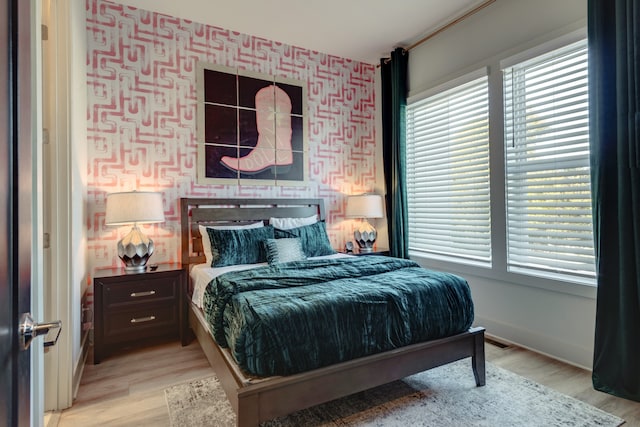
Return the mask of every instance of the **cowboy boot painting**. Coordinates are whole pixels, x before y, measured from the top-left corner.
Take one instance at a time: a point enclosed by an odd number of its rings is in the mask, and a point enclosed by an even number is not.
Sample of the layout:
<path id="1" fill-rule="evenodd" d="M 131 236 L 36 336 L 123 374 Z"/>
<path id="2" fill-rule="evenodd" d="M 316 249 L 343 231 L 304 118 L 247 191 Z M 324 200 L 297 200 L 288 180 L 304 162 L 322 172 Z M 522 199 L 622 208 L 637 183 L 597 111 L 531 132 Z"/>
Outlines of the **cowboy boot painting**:
<path id="1" fill-rule="evenodd" d="M 221 163 L 227 168 L 247 174 L 256 174 L 271 168 L 272 172 L 287 170 L 293 165 L 291 115 L 292 105 L 289 97 L 286 92 L 276 85 L 270 85 L 259 90 L 255 95 L 256 115 L 256 122 L 258 137 L 256 145 L 250 153 L 245 156 L 238 158 L 227 156 L 221 157 Z"/>

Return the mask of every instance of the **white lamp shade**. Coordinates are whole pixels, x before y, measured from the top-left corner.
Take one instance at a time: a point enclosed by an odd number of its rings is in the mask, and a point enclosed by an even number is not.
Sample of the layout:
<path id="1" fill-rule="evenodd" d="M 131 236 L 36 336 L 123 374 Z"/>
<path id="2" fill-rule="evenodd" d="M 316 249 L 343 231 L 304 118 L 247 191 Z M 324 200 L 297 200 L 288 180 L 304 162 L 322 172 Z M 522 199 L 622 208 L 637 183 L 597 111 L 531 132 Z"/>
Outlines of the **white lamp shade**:
<path id="1" fill-rule="evenodd" d="M 129 192 L 111 193 L 107 195 L 105 224 L 114 226 L 139 223 L 158 223 L 164 221 L 164 211 L 161 193 L 155 192 L 142 192 L 135 191 Z"/>
<path id="2" fill-rule="evenodd" d="M 362 194 L 364 195 L 350 196 L 348 197 L 346 209 L 346 217 L 351 218 L 383 218 L 383 207 L 382 198 L 380 195 L 372 194 Z"/>

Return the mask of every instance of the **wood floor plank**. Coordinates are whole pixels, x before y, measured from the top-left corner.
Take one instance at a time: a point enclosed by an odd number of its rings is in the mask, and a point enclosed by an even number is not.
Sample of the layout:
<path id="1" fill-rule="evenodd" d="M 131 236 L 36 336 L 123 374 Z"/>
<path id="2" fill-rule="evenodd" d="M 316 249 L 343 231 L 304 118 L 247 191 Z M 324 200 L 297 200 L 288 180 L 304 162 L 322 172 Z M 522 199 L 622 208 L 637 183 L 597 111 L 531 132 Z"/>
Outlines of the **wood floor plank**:
<path id="1" fill-rule="evenodd" d="M 128 350 L 106 358 L 98 365 L 86 365 L 77 396 L 72 407 L 61 413 L 57 425 L 65 427 L 86 426 L 111 426 L 118 427 L 151 425 L 156 426 L 169 426 L 169 419 L 163 390 L 171 385 L 214 374 L 198 344 L 194 341 L 189 346 L 183 347 L 177 342 L 162 343 L 150 347 Z"/>
<path id="2" fill-rule="evenodd" d="M 157 426 L 169 426 L 169 419 L 163 389 L 172 385 L 214 374 L 198 344 L 195 340 L 188 346 L 183 347 L 177 342 L 162 343 L 141 349 L 130 349 L 108 357 L 99 365 L 86 365 L 78 394 L 73 406 L 54 417 L 58 427 L 92 426 L 135 427 L 150 425 Z M 581 400 L 620 417 L 627 421 L 624 427 L 640 426 L 640 403 L 622 399 L 592 389 L 590 372 L 516 346 L 502 346 L 486 343 L 486 359 L 494 364 Z"/>

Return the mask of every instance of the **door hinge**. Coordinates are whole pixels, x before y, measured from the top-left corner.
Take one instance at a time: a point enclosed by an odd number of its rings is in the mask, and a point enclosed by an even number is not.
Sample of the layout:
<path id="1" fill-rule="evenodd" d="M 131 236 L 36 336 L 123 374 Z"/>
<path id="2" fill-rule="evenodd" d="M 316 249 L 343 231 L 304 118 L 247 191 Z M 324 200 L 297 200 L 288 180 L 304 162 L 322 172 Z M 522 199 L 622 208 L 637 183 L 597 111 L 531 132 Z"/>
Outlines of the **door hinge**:
<path id="1" fill-rule="evenodd" d="M 46 249 L 50 248 L 50 233 L 46 232 L 45 232 L 43 236 L 43 248 Z"/>
<path id="2" fill-rule="evenodd" d="M 50 134 L 48 129 L 47 128 L 43 128 L 42 134 L 42 138 L 43 144 L 49 144 L 50 140 Z"/>
<path id="3" fill-rule="evenodd" d="M 48 40 L 48 26 L 47 26 L 43 24 L 41 26 L 41 32 L 43 42 Z"/>

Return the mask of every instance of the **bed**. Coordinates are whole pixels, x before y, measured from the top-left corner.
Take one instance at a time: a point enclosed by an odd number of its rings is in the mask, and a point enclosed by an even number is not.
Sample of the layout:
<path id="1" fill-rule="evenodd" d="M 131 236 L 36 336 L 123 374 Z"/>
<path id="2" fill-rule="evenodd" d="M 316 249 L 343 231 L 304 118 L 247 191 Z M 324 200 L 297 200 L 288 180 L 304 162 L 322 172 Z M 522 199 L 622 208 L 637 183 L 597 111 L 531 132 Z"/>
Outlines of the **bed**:
<path id="1" fill-rule="evenodd" d="M 477 386 L 485 385 L 484 328 L 472 327 L 449 336 L 417 342 L 335 363 L 284 375 L 253 375 L 239 366 L 232 352 L 226 345 L 220 346 L 213 336 L 215 332 L 207 321 L 208 314 L 203 313 L 199 305 L 192 301 L 195 279 L 190 281 L 188 298 L 183 298 L 190 305 L 184 312 L 190 327 L 212 366 L 237 416 L 237 425 L 242 427 L 255 426 L 262 422 L 341 397 L 387 383 L 444 364 L 470 357 L 472 370 Z M 323 199 L 226 199 L 182 198 L 181 205 L 182 264 L 190 272 L 206 261 L 201 226 L 254 224 L 261 221 L 266 225 L 270 218 L 304 218 L 315 215 L 320 222 L 324 220 Z M 322 264 L 326 262 L 315 261 L 311 264 Z"/>

